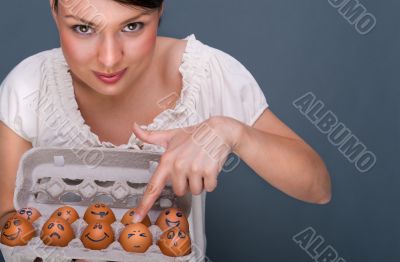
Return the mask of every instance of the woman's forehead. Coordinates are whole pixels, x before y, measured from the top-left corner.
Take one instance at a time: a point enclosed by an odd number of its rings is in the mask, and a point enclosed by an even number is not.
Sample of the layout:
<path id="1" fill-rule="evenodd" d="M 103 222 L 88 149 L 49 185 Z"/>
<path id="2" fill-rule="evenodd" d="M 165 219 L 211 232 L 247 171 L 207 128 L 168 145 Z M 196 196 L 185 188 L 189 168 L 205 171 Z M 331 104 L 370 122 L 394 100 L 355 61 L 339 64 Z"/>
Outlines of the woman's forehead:
<path id="1" fill-rule="evenodd" d="M 112 0 L 61 0 L 58 7 L 61 15 L 64 16 L 84 18 L 86 20 L 96 17 L 103 17 L 108 20 L 124 20 L 128 18 L 144 14 L 149 14 L 155 11 L 150 9 L 150 10 L 137 6 L 129 5 L 125 5 Z"/>
<path id="2" fill-rule="evenodd" d="M 124 5 L 115 1 L 111 0 L 61 0 L 58 7 L 60 15 L 65 18 L 73 18 L 90 22 L 95 23 L 100 21 L 113 23 L 120 22 L 142 15 L 149 15 L 155 11 L 150 9 L 145 9 L 141 7 L 130 5 Z"/>

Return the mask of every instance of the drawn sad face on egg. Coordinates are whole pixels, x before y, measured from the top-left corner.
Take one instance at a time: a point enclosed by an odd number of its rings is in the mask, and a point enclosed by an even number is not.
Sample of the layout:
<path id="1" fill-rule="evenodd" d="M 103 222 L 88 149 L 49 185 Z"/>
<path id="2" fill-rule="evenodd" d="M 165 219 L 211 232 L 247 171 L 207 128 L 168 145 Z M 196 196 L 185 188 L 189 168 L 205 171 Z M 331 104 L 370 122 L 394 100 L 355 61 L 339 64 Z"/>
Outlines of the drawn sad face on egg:
<path id="1" fill-rule="evenodd" d="M 187 255 L 191 253 L 191 241 L 189 235 L 184 232 L 178 227 L 175 227 L 170 229 L 162 234 L 158 243 L 159 247 L 163 254 L 168 256 L 175 257 L 183 256 Z"/>
<path id="2" fill-rule="evenodd" d="M 41 238 L 44 244 L 51 246 L 56 246 L 63 247 L 67 246 L 69 242 L 73 239 L 75 235 L 71 226 L 65 219 L 59 218 L 51 217 L 43 226 L 41 233 Z"/>
<path id="3" fill-rule="evenodd" d="M 79 216 L 76 210 L 73 208 L 69 206 L 64 206 L 59 208 L 50 216 L 53 217 L 57 217 L 65 219 L 65 220 L 71 224 L 75 222 L 79 217 Z"/>

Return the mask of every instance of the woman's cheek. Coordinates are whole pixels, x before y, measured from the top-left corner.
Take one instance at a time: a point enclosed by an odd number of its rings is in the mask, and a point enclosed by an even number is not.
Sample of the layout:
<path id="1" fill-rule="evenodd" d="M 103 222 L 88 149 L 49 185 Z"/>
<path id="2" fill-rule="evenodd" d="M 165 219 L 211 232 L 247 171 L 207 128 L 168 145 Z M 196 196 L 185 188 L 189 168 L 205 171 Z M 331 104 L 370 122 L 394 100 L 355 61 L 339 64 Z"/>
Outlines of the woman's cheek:
<path id="1" fill-rule="evenodd" d="M 95 50 L 95 43 L 94 39 L 80 39 L 68 32 L 62 32 L 60 35 L 60 39 L 61 45 L 63 49 L 64 55 L 69 65 L 73 67 L 86 64 L 90 64 L 89 62 L 91 57 L 93 57 L 93 53 Z"/>
<path id="2" fill-rule="evenodd" d="M 157 32 L 153 32 L 152 30 L 148 30 L 148 32 L 146 32 L 140 36 L 140 37 L 135 40 L 127 40 L 126 43 L 125 53 L 131 58 L 138 59 L 143 59 L 145 60 L 150 59 L 150 56 L 153 52 L 155 47 L 157 36 Z"/>

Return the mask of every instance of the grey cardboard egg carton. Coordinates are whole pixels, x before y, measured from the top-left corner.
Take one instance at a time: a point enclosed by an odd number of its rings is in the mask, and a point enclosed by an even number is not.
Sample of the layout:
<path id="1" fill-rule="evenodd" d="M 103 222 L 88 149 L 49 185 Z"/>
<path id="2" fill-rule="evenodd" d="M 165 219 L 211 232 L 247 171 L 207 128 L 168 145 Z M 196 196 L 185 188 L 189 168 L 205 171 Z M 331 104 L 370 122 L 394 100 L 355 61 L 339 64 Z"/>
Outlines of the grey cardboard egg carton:
<path id="1" fill-rule="evenodd" d="M 18 170 L 14 195 L 14 205 L 16 209 L 27 207 L 33 207 L 38 209 L 43 216 L 33 223 L 37 234 L 26 246 L 10 247 L 0 244 L 1 249 L 6 258 L 13 258 L 13 261 L 31 261 L 36 257 L 42 257 L 44 261 L 69 261 L 73 259 L 84 259 L 94 261 L 188 261 L 192 258 L 193 254 L 183 257 L 170 257 L 163 255 L 156 244 L 162 232 L 154 223 L 162 209 L 173 206 L 178 207 L 188 216 L 191 208 L 191 196 L 177 197 L 173 194 L 171 185 L 167 185 L 159 198 L 149 213 L 150 219 L 153 225 L 149 228 L 153 235 L 153 245 L 143 254 L 126 252 L 121 246 L 118 239 L 123 226 L 119 221 L 128 209 L 136 206 L 142 197 L 148 181 L 157 166 L 161 153 L 136 150 L 123 150 L 100 148 L 75 149 L 45 148 L 30 149 L 21 159 Z M 81 234 L 87 225 L 83 218 L 84 213 L 89 205 L 96 202 L 102 202 L 107 204 L 115 214 L 117 221 L 112 224 L 115 240 L 107 249 L 97 251 L 86 249 L 80 240 Z M 76 237 L 65 247 L 51 247 L 44 245 L 40 238 L 40 232 L 43 225 L 55 210 L 64 205 L 70 205 L 76 209 L 80 218 L 72 224 Z"/>

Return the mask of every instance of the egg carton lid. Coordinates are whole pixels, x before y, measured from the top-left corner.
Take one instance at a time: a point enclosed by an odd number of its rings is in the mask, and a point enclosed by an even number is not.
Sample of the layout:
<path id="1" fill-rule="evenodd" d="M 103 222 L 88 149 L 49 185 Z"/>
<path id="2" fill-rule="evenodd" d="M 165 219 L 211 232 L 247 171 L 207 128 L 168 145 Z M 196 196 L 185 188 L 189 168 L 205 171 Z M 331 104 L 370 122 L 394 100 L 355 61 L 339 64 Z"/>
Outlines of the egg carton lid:
<path id="1" fill-rule="evenodd" d="M 117 210 L 135 207 L 141 199 L 146 188 L 148 182 L 157 167 L 161 156 L 161 152 L 107 148 L 83 148 L 79 149 L 59 148 L 34 148 L 26 152 L 22 157 L 18 167 L 14 197 L 14 205 L 16 209 L 27 207 L 34 207 L 45 212 L 50 208 L 53 212 L 55 207 L 63 204 L 75 206 L 80 211 L 95 202 L 103 202 Z M 179 198 L 174 194 L 170 183 L 168 183 L 162 192 L 154 208 L 159 210 L 173 206 L 179 206 L 188 217 L 191 207 L 191 194 Z"/>

